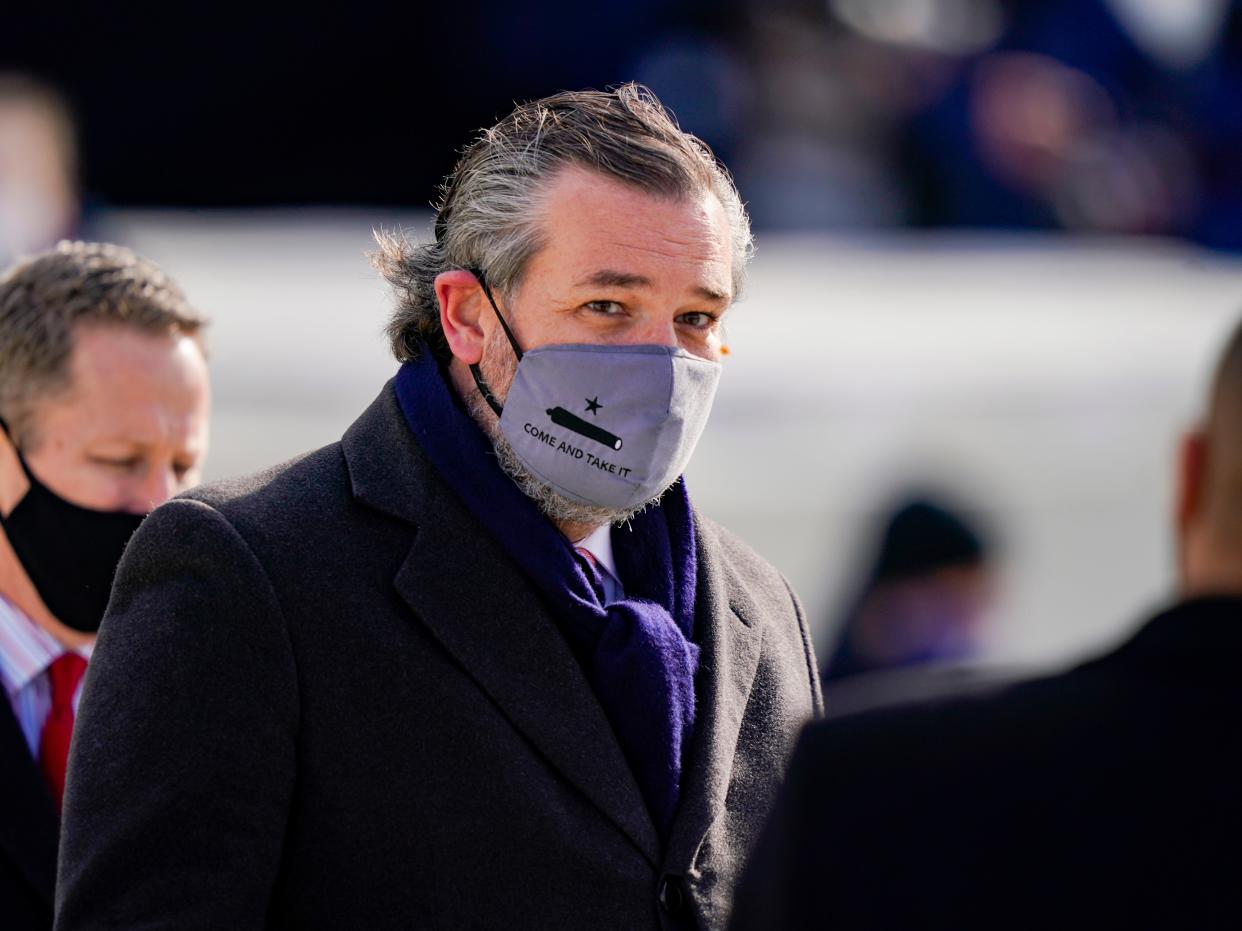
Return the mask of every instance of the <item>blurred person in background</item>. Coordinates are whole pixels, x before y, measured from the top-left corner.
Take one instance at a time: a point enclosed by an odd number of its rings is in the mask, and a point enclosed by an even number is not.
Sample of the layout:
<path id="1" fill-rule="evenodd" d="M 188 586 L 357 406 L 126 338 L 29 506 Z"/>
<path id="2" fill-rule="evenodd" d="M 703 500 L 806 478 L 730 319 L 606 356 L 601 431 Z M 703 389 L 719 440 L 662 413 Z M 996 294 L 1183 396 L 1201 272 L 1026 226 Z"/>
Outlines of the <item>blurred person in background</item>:
<path id="1" fill-rule="evenodd" d="M 1236 329 L 1217 369 L 1204 424 L 1184 440 L 1179 453 L 1175 518 L 1179 587 L 1176 600 L 1118 650 L 1065 673 L 1015 686 L 994 695 L 879 711 L 811 726 L 801 740 L 780 801 L 739 888 L 733 928 L 1233 928 L 1242 912 L 1238 865 L 1242 858 L 1242 602 L 1242 326 Z"/>
<path id="2" fill-rule="evenodd" d="M 740 289 L 751 247 L 749 224 L 734 184 L 704 144 L 681 131 L 653 95 L 631 84 L 609 92 L 570 92 L 523 105 L 468 146 L 446 184 L 430 244 L 382 234 L 376 262 L 398 297 L 388 334 L 401 369 L 339 442 L 255 476 L 207 487 L 162 506 L 147 520 L 127 552 L 94 658 L 71 764 L 56 920 L 61 931 L 112 926 L 232 928 L 624 928 L 723 927 L 733 883 L 766 815 L 800 724 L 822 709 L 806 620 L 784 578 L 741 542 L 694 510 L 681 477 L 709 413 L 720 372 L 723 318 Z"/>
<path id="3" fill-rule="evenodd" d="M 916 199 L 914 221 L 932 225 L 1053 228 L 1127 234 L 1182 235 L 1216 248 L 1242 250 L 1242 170 L 1235 155 L 1242 137 L 1242 5 L 1233 0 L 1063 0 L 999 4 L 986 0 L 892 0 L 874 5 L 876 20 L 900 8 L 986 6 L 1009 8 L 994 47 L 968 60 L 945 92 L 906 125 L 903 158 Z"/>
<path id="4" fill-rule="evenodd" d="M 0 926 L 11 931 L 47 931 L 52 924 L 59 819 L 69 744 L 85 671 L 122 550 L 146 512 L 197 481 L 207 442 L 208 378 L 202 344 L 203 317 L 188 305 L 180 290 L 154 265 L 117 246 L 66 242 L 9 269 L 0 279 L 0 678 L 6 695 L 0 710 Z"/>
<path id="5" fill-rule="evenodd" d="M 930 500 L 915 499 L 901 505 L 886 518 L 874 563 L 839 630 L 837 645 L 822 672 L 824 684 L 864 674 L 936 662 L 970 659 L 977 651 L 979 634 L 995 586 L 986 545 L 977 530 L 948 508 Z"/>
<path id="6" fill-rule="evenodd" d="M 907 226 L 1044 229 L 1186 237 L 1214 248 L 1242 250 L 1242 172 L 1234 155 L 1242 138 L 1242 0 L 828 0 L 824 3 L 750 2 L 735 40 L 751 65 L 750 94 L 736 155 L 738 177 L 752 196 L 756 226 L 795 229 Z"/>
<path id="7" fill-rule="evenodd" d="M 821 670 L 827 713 L 834 716 L 896 699 L 906 700 L 987 685 L 990 680 L 969 665 L 978 657 L 983 634 L 995 600 L 997 582 L 993 551 L 984 534 L 961 512 L 931 497 L 917 496 L 904 501 L 883 519 L 873 562 L 838 629 L 837 641 Z"/>
<path id="8" fill-rule="evenodd" d="M 15 73 L 0 73 L 0 269 L 8 266 L 19 257 L 48 249 L 62 239 L 81 236 L 81 206 L 79 200 L 76 129 L 69 106 L 58 92 L 31 77 Z"/>

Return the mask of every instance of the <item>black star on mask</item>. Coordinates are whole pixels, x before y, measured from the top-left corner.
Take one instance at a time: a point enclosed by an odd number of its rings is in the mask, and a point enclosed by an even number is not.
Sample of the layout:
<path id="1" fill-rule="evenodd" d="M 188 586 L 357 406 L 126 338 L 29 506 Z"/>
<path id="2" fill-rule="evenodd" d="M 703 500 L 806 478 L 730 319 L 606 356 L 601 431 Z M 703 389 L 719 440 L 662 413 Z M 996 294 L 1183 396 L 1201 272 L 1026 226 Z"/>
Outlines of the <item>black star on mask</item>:
<path id="1" fill-rule="evenodd" d="M 602 406 L 598 400 L 598 396 L 592 399 L 586 399 L 586 411 L 592 413 L 593 415 L 597 413 L 601 406 Z"/>

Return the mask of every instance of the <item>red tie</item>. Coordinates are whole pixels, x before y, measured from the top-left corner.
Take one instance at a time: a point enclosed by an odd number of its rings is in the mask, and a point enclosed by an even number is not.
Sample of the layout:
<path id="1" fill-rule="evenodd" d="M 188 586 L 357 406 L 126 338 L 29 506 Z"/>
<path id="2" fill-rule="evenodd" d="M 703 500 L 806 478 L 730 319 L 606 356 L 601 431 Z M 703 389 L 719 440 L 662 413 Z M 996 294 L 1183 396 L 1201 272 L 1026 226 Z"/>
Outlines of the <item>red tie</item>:
<path id="1" fill-rule="evenodd" d="M 599 563 L 594 554 L 585 548 L 576 546 L 574 550 L 581 558 L 585 564 L 586 574 L 596 592 L 601 603 L 605 603 L 607 599 L 604 577 L 605 570 Z"/>
<path id="2" fill-rule="evenodd" d="M 75 652 L 62 654 L 48 666 L 48 676 L 51 688 L 52 708 L 44 723 L 40 738 L 40 763 L 43 775 L 59 811 L 62 802 L 66 774 L 67 760 L 74 723 L 73 697 L 87 666 L 87 661 Z"/>

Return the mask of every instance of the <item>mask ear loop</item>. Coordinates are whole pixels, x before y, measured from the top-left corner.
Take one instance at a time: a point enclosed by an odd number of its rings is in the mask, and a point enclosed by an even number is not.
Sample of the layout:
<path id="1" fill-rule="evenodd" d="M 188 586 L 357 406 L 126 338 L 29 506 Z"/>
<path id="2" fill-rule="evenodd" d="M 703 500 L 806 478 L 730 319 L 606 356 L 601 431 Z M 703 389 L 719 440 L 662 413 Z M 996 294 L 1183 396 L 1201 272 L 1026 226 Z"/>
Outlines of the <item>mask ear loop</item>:
<path id="1" fill-rule="evenodd" d="M 28 472 L 23 454 L 17 442 L 16 437 L 8 422 L 4 417 L 0 416 L 0 429 L 13 448 L 24 470 Z"/>
<path id="2" fill-rule="evenodd" d="M 34 484 L 37 480 L 30 469 L 23 453 L 16 441 L 16 438 L 6 419 L 0 416 L 0 429 L 8 440 L 12 447 L 18 459 L 19 464 L 29 481 Z"/>
<path id="3" fill-rule="evenodd" d="M 523 357 L 523 353 L 515 337 L 503 316 L 500 312 L 494 298 L 481 269 L 474 268 L 470 270 L 478 280 L 515 354 L 517 360 L 520 364 Z M 483 377 L 478 363 L 473 363 L 469 368 L 476 384 L 484 400 L 498 417 L 502 416 L 503 408 L 492 392 Z"/>

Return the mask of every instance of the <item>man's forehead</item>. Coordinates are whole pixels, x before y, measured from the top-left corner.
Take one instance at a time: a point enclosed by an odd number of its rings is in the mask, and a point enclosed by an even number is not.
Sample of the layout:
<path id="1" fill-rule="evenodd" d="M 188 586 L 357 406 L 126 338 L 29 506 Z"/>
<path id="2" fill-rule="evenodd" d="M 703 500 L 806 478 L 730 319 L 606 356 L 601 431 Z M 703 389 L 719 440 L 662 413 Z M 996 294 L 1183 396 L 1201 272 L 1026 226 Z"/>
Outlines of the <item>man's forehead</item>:
<path id="1" fill-rule="evenodd" d="M 41 440 L 59 438 L 72 447 L 154 447 L 173 445 L 192 453 L 206 449 L 208 434 L 208 409 L 205 397 L 142 394 L 121 398 L 80 391 L 48 399 L 34 407 L 35 435 Z"/>
<path id="2" fill-rule="evenodd" d="M 696 279 L 688 286 L 710 300 L 728 300 L 731 293 L 731 233 L 726 212 L 715 194 L 706 190 L 684 197 L 657 195 L 587 169 L 565 169 L 547 190 L 543 203 L 545 244 L 558 261 L 569 265 L 559 270 L 571 273 L 573 285 L 638 288 L 662 285 L 671 273 Z"/>
<path id="3" fill-rule="evenodd" d="M 74 335 L 74 348 L 70 363 L 71 377 L 66 392 L 49 402 L 76 407 L 84 417 L 122 421 L 131 413 L 137 420 L 152 415 L 172 418 L 200 410 L 209 398 L 209 383 L 205 361 L 194 337 L 178 334 L 152 334 L 120 325 L 79 326 Z"/>

